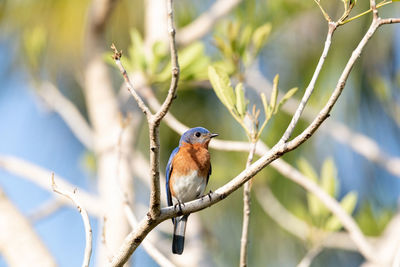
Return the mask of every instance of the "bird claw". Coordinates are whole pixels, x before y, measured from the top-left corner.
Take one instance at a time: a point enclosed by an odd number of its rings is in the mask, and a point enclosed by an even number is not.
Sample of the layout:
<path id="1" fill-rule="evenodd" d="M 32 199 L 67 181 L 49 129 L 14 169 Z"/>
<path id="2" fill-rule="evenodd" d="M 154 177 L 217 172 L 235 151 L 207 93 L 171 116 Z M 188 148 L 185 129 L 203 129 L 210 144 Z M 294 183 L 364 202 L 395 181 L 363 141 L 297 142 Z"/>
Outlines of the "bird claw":
<path id="1" fill-rule="evenodd" d="M 213 193 L 211 189 L 207 195 L 208 196 L 210 201 L 211 201 L 211 194 Z"/>
<path id="2" fill-rule="evenodd" d="M 176 210 L 177 205 L 179 208 L 179 212 L 180 214 L 178 215 L 182 215 L 183 211 L 182 210 L 182 206 L 185 206 L 185 204 L 178 200 L 178 204 L 177 202 L 174 206 L 174 210 Z"/>

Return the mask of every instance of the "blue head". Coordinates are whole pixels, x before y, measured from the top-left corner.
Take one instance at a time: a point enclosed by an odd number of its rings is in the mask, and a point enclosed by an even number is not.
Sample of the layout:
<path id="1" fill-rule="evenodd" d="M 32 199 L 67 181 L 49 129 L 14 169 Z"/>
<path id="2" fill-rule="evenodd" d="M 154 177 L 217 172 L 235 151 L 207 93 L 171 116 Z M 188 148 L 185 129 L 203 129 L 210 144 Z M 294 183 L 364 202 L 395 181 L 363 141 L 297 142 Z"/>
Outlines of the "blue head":
<path id="1" fill-rule="evenodd" d="M 182 145 L 183 142 L 191 144 L 203 144 L 208 145 L 209 142 L 211 138 L 212 138 L 219 135 L 218 134 L 214 134 L 210 132 L 206 129 L 202 127 L 196 127 L 188 130 L 181 136 L 180 140 L 179 145 Z"/>

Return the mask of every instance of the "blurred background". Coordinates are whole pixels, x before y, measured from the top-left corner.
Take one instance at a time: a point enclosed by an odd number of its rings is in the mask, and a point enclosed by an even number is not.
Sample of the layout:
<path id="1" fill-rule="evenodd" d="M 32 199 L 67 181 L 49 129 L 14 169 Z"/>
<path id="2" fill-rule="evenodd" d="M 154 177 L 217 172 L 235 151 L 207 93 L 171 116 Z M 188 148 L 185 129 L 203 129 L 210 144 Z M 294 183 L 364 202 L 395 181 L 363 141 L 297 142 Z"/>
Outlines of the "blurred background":
<path id="1" fill-rule="evenodd" d="M 0 0 L 0 81 L 0 189 L 30 224 L 52 256 L 57 266 L 80 266 L 85 245 L 82 221 L 75 207 L 59 201 L 55 193 L 38 184 L 51 183 L 51 177 L 27 178 L 33 171 L 24 165 L 10 166 L 10 160 L 19 159 L 55 173 L 79 189 L 99 198 L 105 197 L 102 179 L 115 181 L 126 175 L 123 185 L 129 185 L 135 215 L 139 220 L 145 214 L 149 199 L 148 171 L 138 167 L 137 160 L 148 161 L 148 133 L 146 121 L 123 85 L 123 79 L 111 58 L 110 44 L 114 42 L 124 53 L 123 63 L 142 94 L 146 88 L 154 92 L 155 100 L 162 102 L 169 87 L 170 71 L 168 47 L 165 43 L 165 19 L 156 12 L 165 8 L 156 1 L 111 1 L 110 11 L 103 14 L 99 7 L 108 1 Z M 278 141 L 289 123 L 292 113 L 310 80 L 322 51 L 328 27 L 317 5 L 311 0 L 262 1 L 258 0 L 232 1 L 232 9 L 216 21 L 204 35 L 186 42 L 180 33 L 201 15 L 211 10 L 217 1 L 201 1 L 179 0 L 174 3 L 181 74 L 177 98 L 169 111 L 174 117 L 188 127 L 202 126 L 218 134 L 221 140 L 247 141 L 246 134 L 217 97 L 208 81 L 207 68 L 211 63 L 225 68 L 234 83 L 243 82 L 250 109 L 254 103 L 264 117 L 260 93 L 264 92 L 269 98 L 273 77 L 279 73 L 279 91 L 283 93 L 296 86 L 299 90 L 268 123 L 260 139 L 271 147 Z M 400 24 L 382 26 L 369 42 L 351 73 L 344 91 L 327 122 L 301 147 L 282 157 L 286 162 L 317 182 L 329 181 L 330 187 L 324 189 L 338 200 L 349 199 L 346 210 L 351 213 L 365 235 L 378 239 L 397 213 L 400 186 Z M 296 266 L 310 249 L 320 245 L 328 233 L 343 233 L 342 225 L 327 226 L 332 214 L 302 188 L 289 180 L 269 165 L 254 178 L 249 235 L 249 266 Z M 240 189 L 224 201 L 189 217 L 186 257 L 172 257 L 170 250 L 172 223 L 168 220 L 161 224 L 148 240 L 155 240 L 157 247 L 178 266 L 230 266 L 238 264 L 242 218 L 242 195 Z M 305 112 L 294 134 L 301 132 L 325 104 L 351 54 L 369 27 L 372 15 L 368 14 L 338 28 L 333 38 L 332 47 Z M 211 149 L 213 171 L 207 190 L 215 190 L 245 169 L 247 153 Z M 362 255 L 353 249 L 334 248 L 327 246 L 313 260 L 311 266 L 360 266 L 364 261 Z M 294 215 L 312 230 L 302 239 L 280 225 L 278 216 L 268 212 L 271 198 L 281 204 L 281 213 Z M 180 134 L 163 122 L 160 129 L 161 145 L 161 170 L 163 174 L 169 154 L 178 145 Z M 102 266 L 101 244 L 104 216 L 89 212 L 95 239 L 91 266 Z M 114 156 L 130 166 L 119 172 L 120 162 L 115 163 L 115 177 L 110 177 L 101 165 L 107 165 L 107 144 L 111 144 Z M 140 245 L 132 258 L 131 266 L 159 266 Z M 90 130 L 75 121 L 69 122 L 62 114 L 69 110 L 57 92 L 80 113 Z M 338 19 L 344 10 L 342 1 L 327 0 L 322 3 L 333 19 Z M 392 3 L 379 9 L 380 17 L 394 17 L 400 13 L 400 4 Z M 358 1 L 350 17 L 369 9 L 369 1 Z M 12 266 L 4 254 L 4 249 L 0 249 L 0 266 Z M 261 39 L 257 44 L 256 29 L 264 29 Z M 104 145 L 99 145 L 108 135 L 112 140 Z M 130 136 L 130 140 L 124 143 L 124 136 Z"/>

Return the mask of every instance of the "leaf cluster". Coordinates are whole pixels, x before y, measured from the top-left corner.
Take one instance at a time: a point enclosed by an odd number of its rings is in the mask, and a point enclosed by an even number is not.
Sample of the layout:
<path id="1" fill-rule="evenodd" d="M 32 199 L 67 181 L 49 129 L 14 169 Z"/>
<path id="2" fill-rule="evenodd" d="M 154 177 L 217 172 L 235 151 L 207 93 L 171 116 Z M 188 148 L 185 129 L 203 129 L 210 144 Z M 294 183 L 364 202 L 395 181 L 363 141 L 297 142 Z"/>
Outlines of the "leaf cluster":
<path id="1" fill-rule="evenodd" d="M 222 32 L 215 35 L 214 36 L 215 45 L 221 53 L 224 59 L 223 61 L 218 63 L 230 73 L 239 75 L 239 80 L 242 81 L 240 74 L 244 68 L 250 65 L 258 55 L 268 39 L 272 28 L 270 23 L 266 23 L 256 28 L 250 25 L 243 25 L 239 21 L 229 22 L 226 27 Z"/>
<path id="2" fill-rule="evenodd" d="M 334 162 L 332 158 L 326 159 L 323 164 L 319 176 L 310 163 L 303 158 L 300 158 L 297 164 L 300 170 L 303 174 L 322 188 L 329 195 L 334 198 L 338 198 L 338 192 L 340 188 L 337 176 L 337 170 Z M 334 215 L 330 211 L 314 194 L 307 192 L 307 206 L 310 216 L 312 224 L 317 227 L 326 231 L 337 231 L 341 229 L 342 225 L 339 219 Z M 340 204 L 345 211 L 350 214 L 354 211 L 357 201 L 357 193 L 354 191 L 350 191 L 341 199 Z"/>
<path id="3" fill-rule="evenodd" d="M 271 94 L 269 102 L 263 92 L 260 96 L 263 104 L 265 118 L 260 128 L 259 119 L 260 110 L 256 110 L 255 105 L 253 105 L 252 112 L 249 112 L 248 107 L 249 101 L 245 96 L 245 92 L 243 83 L 238 83 L 233 89 L 229 76 L 225 70 L 218 66 L 210 66 L 208 69 L 209 78 L 213 88 L 217 96 L 234 118 L 243 127 L 250 141 L 257 141 L 269 120 L 278 112 L 280 108 L 288 99 L 294 95 L 298 88 L 291 88 L 278 103 L 278 89 L 279 75 L 275 76 Z"/>

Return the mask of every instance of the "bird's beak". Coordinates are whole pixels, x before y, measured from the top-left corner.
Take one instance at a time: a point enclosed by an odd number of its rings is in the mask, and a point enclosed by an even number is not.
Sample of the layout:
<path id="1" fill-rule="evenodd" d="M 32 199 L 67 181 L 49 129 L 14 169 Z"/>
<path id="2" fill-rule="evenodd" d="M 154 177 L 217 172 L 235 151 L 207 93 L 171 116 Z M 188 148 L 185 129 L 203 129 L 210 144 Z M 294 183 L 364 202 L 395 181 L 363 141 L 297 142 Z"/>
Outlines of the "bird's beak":
<path id="1" fill-rule="evenodd" d="M 214 133 L 212 134 L 210 134 L 210 138 L 212 138 L 218 136 L 218 134 Z"/>

